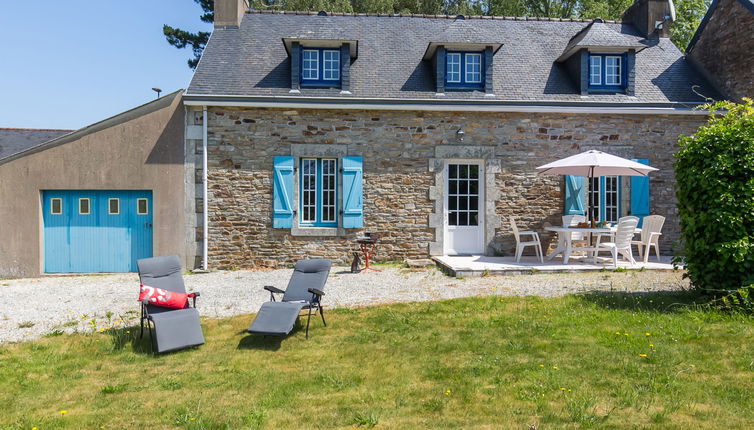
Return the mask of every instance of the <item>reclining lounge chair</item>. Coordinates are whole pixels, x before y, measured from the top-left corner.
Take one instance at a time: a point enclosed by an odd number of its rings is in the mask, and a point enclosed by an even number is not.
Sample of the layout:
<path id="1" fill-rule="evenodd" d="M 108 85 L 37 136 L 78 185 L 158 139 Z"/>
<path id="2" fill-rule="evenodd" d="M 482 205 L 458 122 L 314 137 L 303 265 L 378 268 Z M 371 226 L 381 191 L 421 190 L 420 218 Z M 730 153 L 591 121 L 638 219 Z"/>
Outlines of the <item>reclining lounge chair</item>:
<path id="1" fill-rule="evenodd" d="M 178 350 L 204 344 L 204 339 L 200 325 L 199 314 L 196 308 L 196 297 L 193 297 L 193 308 L 188 303 L 184 309 L 173 309 L 151 305 L 146 299 L 141 304 L 142 311 L 141 318 L 141 332 L 139 336 L 143 337 L 145 321 L 150 335 L 153 351 L 159 353 Z M 181 272 L 181 265 L 177 256 L 172 255 L 137 260 L 140 281 L 143 285 L 147 285 L 157 288 L 185 294 L 186 291 Z M 150 326 L 154 325 L 154 336 Z M 199 296 L 199 292 L 195 292 L 194 296 Z"/>
<path id="2" fill-rule="evenodd" d="M 306 329 L 306 337 L 307 339 L 312 310 L 320 313 L 323 323 L 326 324 L 321 303 L 321 299 L 324 294 L 323 290 L 328 277 L 331 266 L 331 261 L 324 259 L 309 259 L 298 261 L 295 266 L 293 274 L 285 291 L 279 289 L 272 286 L 265 286 L 264 289 L 270 292 L 271 300 L 263 304 L 247 332 L 254 334 L 277 336 L 287 336 L 291 331 L 302 309 L 308 309 Z M 283 294 L 282 301 L 276 301 L 274 294 Z"/>

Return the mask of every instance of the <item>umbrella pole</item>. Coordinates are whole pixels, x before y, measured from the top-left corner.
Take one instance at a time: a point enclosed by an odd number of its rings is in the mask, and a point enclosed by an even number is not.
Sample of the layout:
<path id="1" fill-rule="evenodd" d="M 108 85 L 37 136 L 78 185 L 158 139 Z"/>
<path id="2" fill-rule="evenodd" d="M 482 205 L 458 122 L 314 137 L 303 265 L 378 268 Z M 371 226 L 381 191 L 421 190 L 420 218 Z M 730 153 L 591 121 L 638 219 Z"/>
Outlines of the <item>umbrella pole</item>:
<path id="1" fill-rule="evenodd" d="M 591 189 L 593 183 L 594 173 L 594 166 L 590 166 L 590 172 L 588 182 L 588 190 L 590 199 L 589 200 L 589 214 L 591 229 L 596 227 L 594 216 L 594 195 Z"/>

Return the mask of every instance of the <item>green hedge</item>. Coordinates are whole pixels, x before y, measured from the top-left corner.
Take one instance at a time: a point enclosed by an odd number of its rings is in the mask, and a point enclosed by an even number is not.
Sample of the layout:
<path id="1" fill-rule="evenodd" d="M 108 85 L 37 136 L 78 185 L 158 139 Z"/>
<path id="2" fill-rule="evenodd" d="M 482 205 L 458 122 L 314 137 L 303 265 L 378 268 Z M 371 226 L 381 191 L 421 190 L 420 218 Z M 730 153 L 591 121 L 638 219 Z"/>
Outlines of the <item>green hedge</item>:
<path id="1" fill-rule="evenodd" d="M 742 104 L 723 102 L 707 106 L 714 113 L 707 124 L 699 128 L 694 135 L 678 137 L 680 148 L 675 157 L 676 192 L 681 229 L 683 256 L 688 275 L 694 287 L 712 292 L 723 290 L 734 290 L 754 283 L 754 105 L 750 99 L 745 99 Z"/>

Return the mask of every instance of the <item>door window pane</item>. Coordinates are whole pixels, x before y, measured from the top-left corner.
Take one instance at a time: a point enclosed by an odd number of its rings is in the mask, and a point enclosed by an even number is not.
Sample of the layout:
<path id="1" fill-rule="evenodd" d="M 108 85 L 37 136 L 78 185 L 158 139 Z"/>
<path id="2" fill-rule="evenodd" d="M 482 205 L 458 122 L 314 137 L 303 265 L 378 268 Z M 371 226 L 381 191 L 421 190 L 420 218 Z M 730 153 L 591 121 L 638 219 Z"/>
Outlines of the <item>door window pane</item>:
<path id="1" fill-rule="evenodd" d="M 144 215 L 148 214 L 148 200 L 144 198 L 141 198 L 137 199 L 137 214 L 140 215 Z"/>
<path id="2" fill-rule="evenodd" d="M 322 159 L 322 222 L 336 222 L 336 183 L 337 161 L 334 159 Z"/>
<path id="3" fill-rule="evenodd" d="M 108 213 L 111 215 L 115 215 L 119 214 L 119 199 L 117 198 L 112 198 L 108 199 Z"/>
<path id="4" fill-rule="evenodd" d="M 60 198 L 53 198 L 51 199 L 50 200 L 50 210 L 51 214 L 62 214 L 62 199 Z"/>
<path id="5" fill-rule="evenodd" d="M 86 215 L 90 214 L 90 202 L 89 198 L 80 198 L 79 201 L 79 214 L 84 215 Z"/>

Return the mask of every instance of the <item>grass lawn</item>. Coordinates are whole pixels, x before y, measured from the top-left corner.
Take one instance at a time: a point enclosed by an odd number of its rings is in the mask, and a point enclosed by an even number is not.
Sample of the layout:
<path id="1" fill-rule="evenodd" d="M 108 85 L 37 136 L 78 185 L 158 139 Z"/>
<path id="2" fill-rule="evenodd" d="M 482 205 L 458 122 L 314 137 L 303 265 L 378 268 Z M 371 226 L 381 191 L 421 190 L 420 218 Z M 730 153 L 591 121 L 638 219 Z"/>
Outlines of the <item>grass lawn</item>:
<path id="1" fill-rule="evenodd" d="M 431 428 L 526 429 L 529 423 L 540 428 L 750 428 L 754 420 L 754 318 L 703 312 L 671 304 L 693 300 L 691 293 L 668 295 L 588 295 L 549 299 L 489 297 L 329 311 L 327 328 L 314 319 L 309 341 L 299 328 L 287 339 L 249 337 L 241 333 L 251 321 L 250 315 L 203 322 L 207 344 L 199 348 L 156 357 L 144 353 L 145 343 L 137 340 L 138 329 L 49 337 L 41 340 L 0 347 L 0 428 L 176 428 L 199 429 L 250 428 Z"/>

